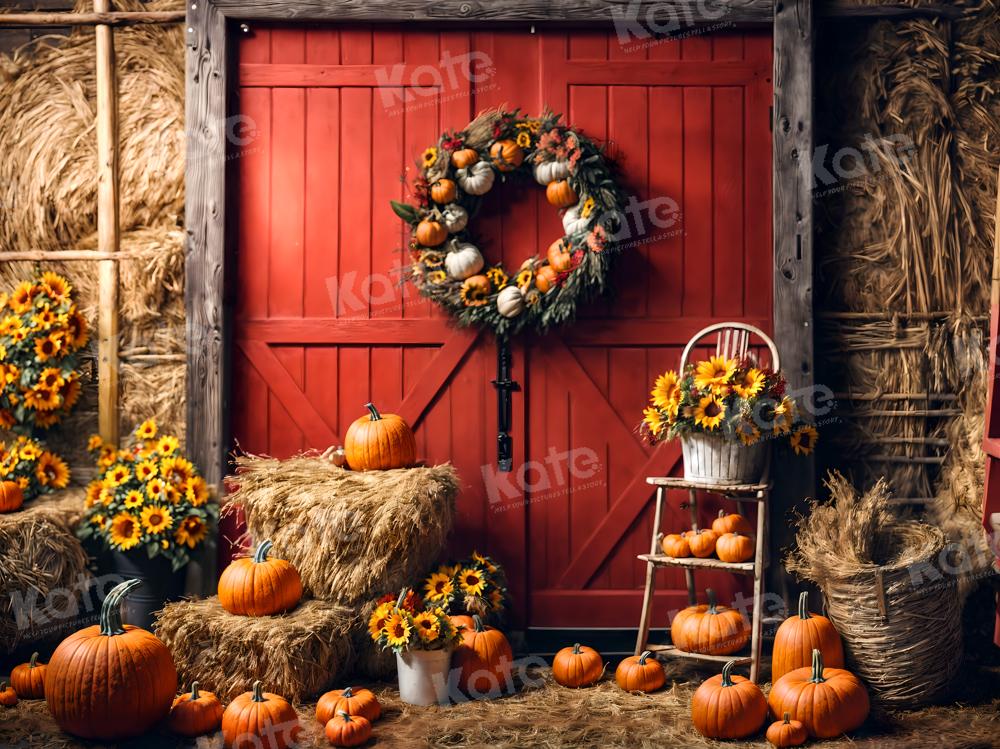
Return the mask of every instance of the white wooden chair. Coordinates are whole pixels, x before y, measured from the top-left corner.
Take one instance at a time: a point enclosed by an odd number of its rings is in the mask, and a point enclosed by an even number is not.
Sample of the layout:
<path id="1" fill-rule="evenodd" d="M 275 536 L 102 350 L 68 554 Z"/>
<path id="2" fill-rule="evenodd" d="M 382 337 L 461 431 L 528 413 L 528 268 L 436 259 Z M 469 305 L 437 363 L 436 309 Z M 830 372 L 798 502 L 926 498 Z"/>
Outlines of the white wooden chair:
<path id="1" fill-rule="evenodd" d="M 780 367 L 780 358 L 775 344 L 769 336 L 757 327 L 748 324 L 736 322 L 724 322 L 707 326 L 695 334 L 688 342 L 683 350 L 678 371 L 682 373 L 692 352 L 699 342 L 713 333 L 717 333 L 715 356 L 741 359 L 749 353 L 752 336 L 757 338 L 769 349 L 770 361 L 766 363 L 776 372 Z"/>

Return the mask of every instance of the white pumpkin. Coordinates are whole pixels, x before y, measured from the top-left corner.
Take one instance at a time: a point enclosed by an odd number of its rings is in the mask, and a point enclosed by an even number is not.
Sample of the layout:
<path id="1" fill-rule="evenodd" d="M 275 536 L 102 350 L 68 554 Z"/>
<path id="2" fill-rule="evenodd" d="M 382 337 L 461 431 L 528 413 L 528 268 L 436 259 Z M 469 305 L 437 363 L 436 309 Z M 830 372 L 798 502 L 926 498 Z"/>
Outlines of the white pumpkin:
<path id="1" fill-rule="evenodd" d="M 484 259 L 476 246 L 470 243 L 458 243 L 453 250 L 446 255 L 444 261 L 446 270 L 451 277 L 462 280 L 466 279 L 478 273 L 484 265 Z"/>
<path id="2" fill-rule="evenodd" d="M 569 236 L 586 230 L 590 222 L 590 218 L 582 218 L 580 214 L 581 210 L 581 205 L 579 203 L 567 209 L 563 215 L 562 220 L 565 234 Z"/>
<path id="3" fill-rule="evenodd" d="M 499 292 L 496 303 L 499 313 L 503 316 L 509 318 L 515 317 L 519 315 L 523 312 L 525 305 L 524 297 L 522 291 L 517 287 L 512 285 L 506 287 Z"/>
<path id="4" fill-rule="evenodd" d="M 460 186 L 465 192 L 474 195 L 483 195 L 492 188 L 495 178 L 495 174 L 492 167 L 488 162 L 480 161 L 468 167 L 457 170 L 456 176 Z"/>
<path id="5" fill-rule="evenodd" d="M 562 160 L 538 163 L 534 169 L 534 175 L 537 182 L 542 185 L 547 185 L 552 182 L 566 179 L 570 173 L 568 161 Z"/>
<path id="6" fill-rule="evenodd" d="M 441 212 L 443 222 L 449 233 L 457 233 L 465 229 L 468 223 L 468 214 L 466 210 L 457 204 L 449 204 Z"/>

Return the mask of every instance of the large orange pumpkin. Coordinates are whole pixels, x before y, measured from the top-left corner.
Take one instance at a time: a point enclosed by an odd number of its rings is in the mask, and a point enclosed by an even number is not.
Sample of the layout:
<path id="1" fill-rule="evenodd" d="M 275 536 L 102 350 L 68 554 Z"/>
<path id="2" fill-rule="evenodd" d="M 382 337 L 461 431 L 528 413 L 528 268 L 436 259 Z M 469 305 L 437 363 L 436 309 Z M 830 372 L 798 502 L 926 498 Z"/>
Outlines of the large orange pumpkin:
<path id="1" fill-rule="evenodd" d="M 15 690 L 9 686 L 7 681 L 0 681 L 0 706 L 8 707 L 12 707 L 16 705 L 18 701 L 18 696 Z"/>
<path id="2" fill-rule="evenodd" d="M 44 684 L 46 664 L 37 662 L 39 652 L 34 652 L 31 656 L 29 662 L 18 665 L 11 672 L 10 683 L 21 699 L 44 699 Z"/>
<path id="3" fill-rule="evenodd" d="M 345 438 L 345 449 L 349 466 L 354 470 L 385 470 L 409 466 L 416 461 L 416 445 L 413 433 L 408 424 L 400 416 L 393 414 L 381 414 L 372 403 L 366 403 L 369 414 L 354 421 L 349 428 Z"/>
<path id="4" fill-rule="evenodd" d="M 816 648 L 812 654 L 812 665 L 789 672 L 775 682 L 767 699 L 772 713 L 775 718 L 786 713 L 803 724 L 811 736 L 819 738 L 833 738 L 862 726 L 868 715 L 870 705 L 867 691 L 859 679 L 847 670 L 836 668 L 824 668 L 822 653 Z"/>
<path id="5" fill-rule="evenodd" d="M 772 663 L 772 683 L 776 682 L 787 673 L 797 669 L 811 666 L 813 649 L 818 649 L 822 654 L 824 663 L 833 668 L 843 668 L 845 664 L 843 647 L 840 635 L 828 618 L 808 612 L 808 591 L 802 591 L 799 596 L 798 615 L 787 618 L 779 627 L 775 635 Z"/>
<path id="6" fill-rule="evenodd" d="M 513 140 L 501 140 L 493 143 L 490 149 L 490 155 L 496 168 L 503 172 L 508 172 L 512 171 L 521 165 L 524 159 L 524 153 L 521 147 L 516 144 Z"/>
<path id="7" fill-rule="evenodd" d="M 19 485 L 13 481 L 2 481 L 0 484 L 0 513 L 12 512 L 19 509 L 23 504 L 23 491 Z"/>
<path id="8" fill-rule="evenodd" d="M 223 715 L 223 706 L 217 696 L 212 692 L 199 690 L 199 685 L 196 680 L 191 686 L 191 691 L 175 698 L 168 717 L 167 726 L 171 731 L 179 735 L 191 738 L 211 733 L 219 729 Z"/>
<path id="9" fill-rule="evenodd" d="M 570 185 L 568 180 L 559 180 L 548 183 L 546 190 L 546 196 L 547 200 L 550 204 L 559 208 L 565 208 L 575 204 L 578 200 L 578 195 Z"/>
<path id="10" fill-rule="evenodd" d="M 692 721 L 697 731 L 707 737 L 717 739 L 731 739 L 744 738 L 757 732 L 763 724 L 767 716 L 767 702 L 757 685 L 743 677 L 731 673 L 737 661 L 729 661 L 723 668 L 722 674 L 711 677 L 700 685 L 692 699 Z"/>
<path id="11" fill-rule="evenodd" d="M 315 716 L 318 721 L 324 725 L 335 717 L 341 710 L 351 716 L 361 716 L 372 722 L 381 717 L 381 706 L 374 694 L 370 690 L 358 687 L 348 687 L 342 690 L 333 690 L 325 693 L 318 699 Z"/>
<path id="12" fill-rule="evenodd" d="M 465 692 L 477 697 L 482 696 L 494 696 L 506 690 L 510 684 L 513 655 L 512 649 L 506 637 L 497 629 L 484 625 L 479 615 L 473 615 L 473 627 L 461 630 L 462 641 L 455 649 L 452 662 L 454 667 L 460 669 L 459 686 Z"/>
<path id="13" fill-rule="evenodd" d="M 748 520 L 743 516 L 737 513 L 727 514 L 724 510 L 720 509 L 717 518 L 713 520 L 712 529 L 718 537 L 726 533 L 735 532 L 751 535 L 753 533 L 753 529 Z"/>
<path id="14" fill-rule="evenodd" d="M 63 731 L 82 738 L 113 741 L 141 735 L 168 715 L 177 687 L 177 674 L 169 650 L 155 635 L 138 627 L 122 624 L 120 607 L 123 600 L 141 582 L 134 579 L 122 583 L 112 589 L 102 604 L 99 623 L 68 636 L 56 649 L 47 666 L 45 682 L 45 696 L 48 708 L 56 722 Z"/>
<path id="15" fill-rule="evenodd" d="M 276 694 L 263 692 L 261 681 L 255 681 L 250 692 L 243 693 L 234 699 L 224 711 L 222 722 L 223 739 L 227 749 L 287 749 L 295 745 L 301 729 L 296 711 L 286 699 Z"/>
<path id="16" fill-rule="evenodd" d="M 729 532 L 720 536 L 716 542 L 715 550 L 718 557 L 721 561 L 729 563 L 742 563 L 752 558 L 756 552 L 753 540 L 749 536 L 736 532 Z"/>
<path id="17" fill-rule="evenodd" d="M 631 656 L 622 660 L 616 670 L 616 682 L 621 689 L 631 692 L 652 692 L 662 687 L 665 683 L 665 674 L 662 666 L 650 651 L 646 651 L 637 656 Z"/>
<path id="18" fill-rule="evenodd" d="M 552 667 L 553 679 L 562 686 L 575 687 L 589 686 L 597 682 L 603 676 L 604 666 L 601 655 L 592 648 L 575 643 L 574 646 L 561 649 L 554 657 Z"/>
<path id="19" fill-rule="evenodd" d="M 751 634 L 750 623 L 742 613 L 732 608 L 718 605 L 713 590 L 707 589 L 708 603 L 687 607 L 678 613 L 671 625 L 671 637 L 673 645 L 681 650 L 689 652 L 714 655 L 727 655 L 739 651 L 749 642 Z"/>
<path id="20" fill-rule="evenodd" d="M 272 546 L 271 540 L 264 540 L 258 546 L 252 557 L 236 559 L 223 571 L 218 583 L 218 593 L 220 604 L 230 613 L 243 616 L 266 616 L 292 610 L 298 603 L 302 594 L 301 578 L 294 566 L 286 560 L 267 558 Z"/>
<path id="21" fill-rule="evenodd" d="M 333 746 L 344 747 L 355 747 L 364 744 L 372 736 L 372 727 L 370 721 L 359 715 L 351 715 L 343 711 L 339 711 L 336 715 L 326 723 L 324 732 L 328 740 Z"/>

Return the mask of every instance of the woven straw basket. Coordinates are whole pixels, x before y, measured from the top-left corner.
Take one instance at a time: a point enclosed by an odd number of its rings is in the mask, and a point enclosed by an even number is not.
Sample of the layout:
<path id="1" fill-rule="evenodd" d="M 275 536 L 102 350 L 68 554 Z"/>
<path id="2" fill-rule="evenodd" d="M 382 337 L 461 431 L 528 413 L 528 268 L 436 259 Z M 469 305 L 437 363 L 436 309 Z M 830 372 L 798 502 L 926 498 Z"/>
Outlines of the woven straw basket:
<path id="1" fill-rule="evenodd" d="M 760 480 L 763 469 L 766 447 L 761 441 L 749 447 L 737 442 L 729 441 L 719 436 L 694 432 L 681 437 L 685 479 L 720 486 L 754 483 Z"/>

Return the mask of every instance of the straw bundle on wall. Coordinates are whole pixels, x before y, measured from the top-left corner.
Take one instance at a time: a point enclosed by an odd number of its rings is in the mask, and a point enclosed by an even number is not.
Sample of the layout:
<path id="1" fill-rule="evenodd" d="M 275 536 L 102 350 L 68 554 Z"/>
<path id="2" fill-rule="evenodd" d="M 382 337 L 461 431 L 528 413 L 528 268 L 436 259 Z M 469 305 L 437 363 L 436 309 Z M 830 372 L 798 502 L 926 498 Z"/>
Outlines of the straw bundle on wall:
<path id="1" fill-rule="evenodd" d="M 237 475 L 226 480 L 239 487 L 227 500 L 226 509 L 243 508 L 248 533 L 256 542 L 270 537 L 276 547 L 300 572 L 305 590 L 315 597 L 354 606 L 419 579 L 439 555 L 452 525 L 459 479 L 452 465 L 380 471 L 360 472 L 341 469 L 321 457 L 304 455 L 285 460 L 246 455 L 237 458 Z"/>
<path id="2" fill-rule="evenodd" d="M 226 701 L 250 689 L 253 680 L 260 679 L 268 690 L 298 701 L 319 694 L 349 672 L 352 661 L 350 629 L 353 612 L 347 608 L 319 600 L 307 600 L 285 615 L 261 617 L 244 617 L 230 614 L 223 609 L 216 596 L 203 600 L 169 603 L 158 616 L 154 631 L 171 651 L 181 683 L 188 684 L 197 679 L 202 688 L 214 692 Z"/>
<path id="3" fill-rule="evenodd" d="M 0 651 L 12 651 L 21 641 L 30 641 L 71 628 L 75 625 L 74 607 L 69 601 L 78 597 L 81 583 L 89 577 L 87 570 L 87 556 L 73 530 L 83 511 L 83 491 L 75 489 L 29 502 L 19 511 L 0 515 Z M 61 594 L 48 600 L 50 593 L 66 590 L 69 598 Z"/>
<path id="4" fill-rule="evenodd" d="M 861 496 L 840 473 L 832 473 L 826 482 L 833 502 L 826 504 L 811 503 L 811 513 L 799 522 L 795 549 L 786 561 L 787 569 L 818 584 L 825 597 L 829 615 L 843 638 L 849 667 L 868 684 L 874 701 L 886 707 L 910 708 L 934 701 L 945 693 L 962 663 L 961 614 L 956 579 L 942 570 L 946 540 L 940 528 L 912 520 L 899 521 L 890 508 L 888 484 L 882 479 Z"/>

